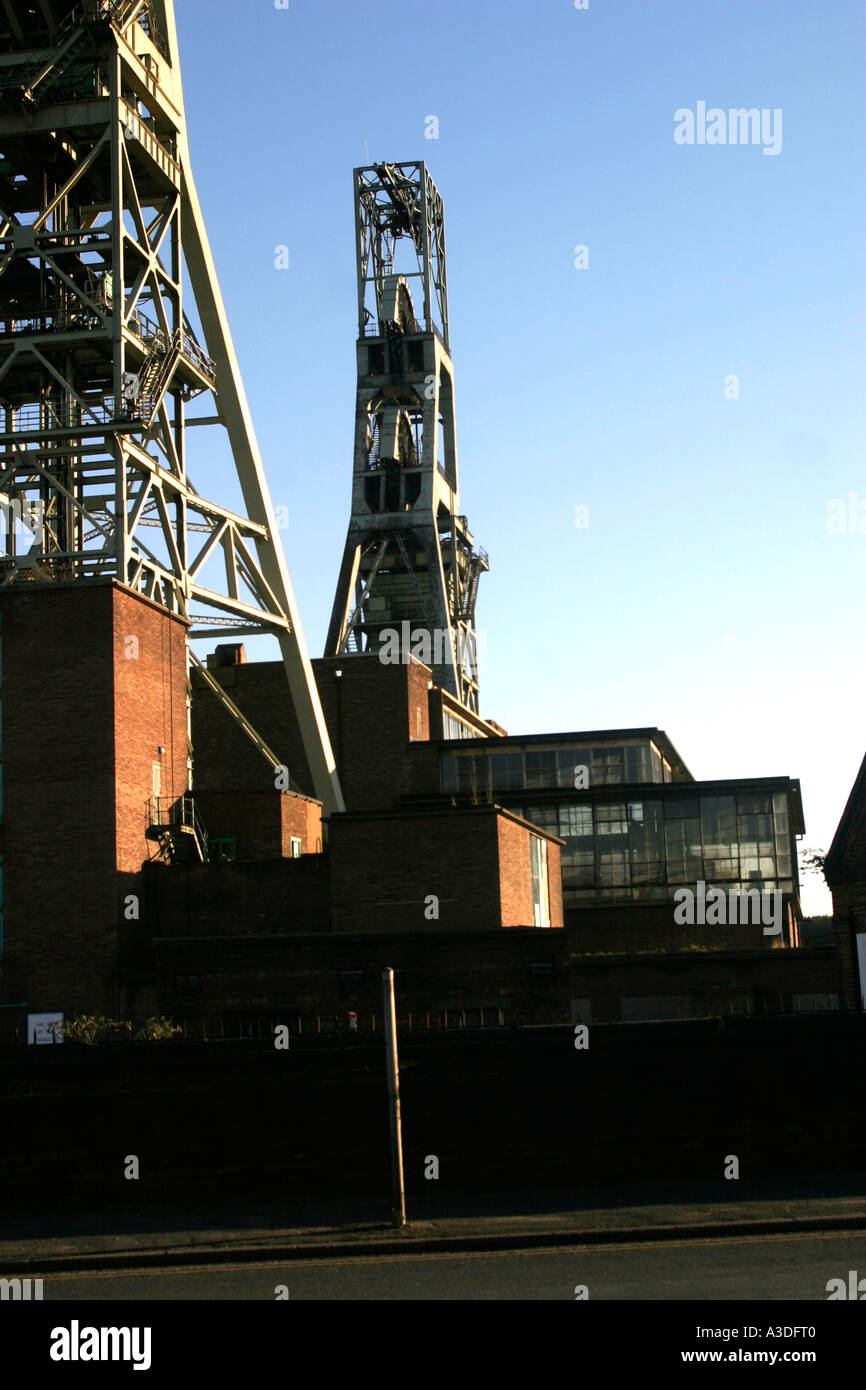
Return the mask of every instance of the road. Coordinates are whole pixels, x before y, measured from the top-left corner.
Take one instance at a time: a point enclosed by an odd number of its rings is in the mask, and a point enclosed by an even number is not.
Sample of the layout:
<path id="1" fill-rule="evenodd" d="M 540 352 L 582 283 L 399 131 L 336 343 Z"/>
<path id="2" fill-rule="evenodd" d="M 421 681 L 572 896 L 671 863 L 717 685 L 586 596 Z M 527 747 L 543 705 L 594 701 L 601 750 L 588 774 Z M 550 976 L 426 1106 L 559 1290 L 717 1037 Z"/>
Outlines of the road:
<path id="1" fill-rule="evenodd" d="M 413 1254 L 359 1259 L 350 1257 L 282 1263 L 276 1262 L 103 1273 L 52 1274 L 44 1277 L 44 1300 L 274 1300 L 277 1286 L 286 1285 L 291 1301 L 448 1300 L 465 1301 L 504 1300 L 575 1300 L 575 1285 L 586 1285 L 590 1300 L 827 1300 L 826 1282 L 858 1269 L 866 1276 L 866 1236 L 834 1232 L 823 1235 L 756 1237 L 530 1251 L 450 1255 Z"/>

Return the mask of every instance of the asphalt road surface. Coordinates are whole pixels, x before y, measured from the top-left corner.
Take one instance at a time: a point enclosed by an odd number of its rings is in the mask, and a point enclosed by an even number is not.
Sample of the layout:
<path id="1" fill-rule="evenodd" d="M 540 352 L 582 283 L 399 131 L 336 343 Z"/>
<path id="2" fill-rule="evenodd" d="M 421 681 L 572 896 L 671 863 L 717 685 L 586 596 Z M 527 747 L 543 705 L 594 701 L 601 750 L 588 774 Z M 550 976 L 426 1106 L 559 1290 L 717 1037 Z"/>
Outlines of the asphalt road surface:
<path id="1" fill-rule="evenodd" d="M 44 1278 L 44 1300 L 275 1300 L 277 1286 L 286 1286 L 290 1301 L 512 1300 L 575 1300 L 575 1286 L 587 1286 L 589 1300 L 827 1300 L 827 1280 L 848 1277 L 849 1270 L 866 1271 L 866 1235 L 832 1233 L 824 1235 L 757 1237 L 531 1251 L 450 1255 L 425 1254 L 260 1263 L 103 1273 L 48 1274 Z"/>

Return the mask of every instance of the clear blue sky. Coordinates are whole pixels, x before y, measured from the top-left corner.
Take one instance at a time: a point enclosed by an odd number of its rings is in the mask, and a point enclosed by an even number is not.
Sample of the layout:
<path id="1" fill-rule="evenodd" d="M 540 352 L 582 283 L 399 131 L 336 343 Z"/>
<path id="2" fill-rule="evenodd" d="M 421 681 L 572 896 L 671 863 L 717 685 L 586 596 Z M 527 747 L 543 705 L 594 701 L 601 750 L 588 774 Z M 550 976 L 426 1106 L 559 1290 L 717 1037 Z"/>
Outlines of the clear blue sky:
<path id="1" fill-rule="evenodd" d="M 355 302 L 352 167 L 376 160 L 426 159 L 445 202 L 462 507 L 492 563 L 479 591 L 478 624 L 488 634 L 481 709 L 514 733 L 656 725 L 666 730 L 697 778 L 790 774 L 802 780 L 809 846 L 828 847 L 865 748 L 866 468 L 864 461 L 864 8 L 858 0 L 593 0 L 581 11 L 569 0 L 351 0 L 289 0 L 178 0 L 177 13 L 193 166 L 274 500 L 290 510 L 283 537 L 311 653 L 321 653 L 348 522 L 355 385 Z M 765 156 L 760 145 L 676 145 L 673 112 L 698 106 L 781 109 L 781 152 Z M 864 532 L 828 533 L 828 502 L 856 492 Z M 224 470 L 215 460 L 197 486 L 229 502 Z M 806 910 L 825 911 L 830 898 L 806 879 Z M 289 246 L 290 269 L 275 269 L 275 247 Z M 575 529 L 575 507 L 589 507 L 589 529 Z M 588 246 L 589 268 L 575 269 L 575 246 Z M 739 378 L 739 399 L 724 398 L 728 376 Z M 425 139 L 427 116 L 438 117 L 439 139 Z"/>

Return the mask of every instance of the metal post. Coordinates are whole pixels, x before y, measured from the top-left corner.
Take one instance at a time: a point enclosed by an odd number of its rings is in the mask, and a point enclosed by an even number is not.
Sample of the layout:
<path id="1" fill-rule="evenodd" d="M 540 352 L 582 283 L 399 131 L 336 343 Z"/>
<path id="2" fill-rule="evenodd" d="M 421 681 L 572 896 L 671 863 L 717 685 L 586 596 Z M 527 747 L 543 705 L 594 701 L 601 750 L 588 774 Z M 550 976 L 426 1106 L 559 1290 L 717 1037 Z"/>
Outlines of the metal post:
<path id="1" fill-rule="evenodd" d="M 403 1170 L 401 1115 L 399 1089 L 399 1069 L 397 1045 L 394 985 L 394 973 L 392 968 L 387 967 L 382 970 L 389 1111 L 392 1164 L 392 1225 L 401 1227 L 406 1225 L 405 1196 Z"/>

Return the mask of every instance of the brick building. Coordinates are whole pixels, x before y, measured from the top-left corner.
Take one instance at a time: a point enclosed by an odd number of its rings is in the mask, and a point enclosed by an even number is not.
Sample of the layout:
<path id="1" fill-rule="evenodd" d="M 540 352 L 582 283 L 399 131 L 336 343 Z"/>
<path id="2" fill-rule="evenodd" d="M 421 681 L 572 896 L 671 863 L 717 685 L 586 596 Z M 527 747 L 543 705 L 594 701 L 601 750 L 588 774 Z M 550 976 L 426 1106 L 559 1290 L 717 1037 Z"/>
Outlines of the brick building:
<path id="1" fill-rule="evenodd" d="M 328 821 L 318 909 L 305 898 L 300 928 L 315 931 L 320 990 L 282 991 L 286 1008 L 318 1017 L 361 1003 L 361 990 L 378 990 L 378 977 L 368 962 L 359 974 L 345 963 L 344 932 L 375 954 L 376 944 L 403 951 L 400 984 L 407 1013 L 458 1013 L 461 998 L 474 1018 L 482 1006 L 523 1022 L 545 1017 L 588 1019 L 689 1016 L 702 1013 L 834 1007 L 840 994 L 833 950 L 800 951 L 796 839 L 804 830 L 799 783 L 784 777 L 697 783 L 665 733 L 655 729 L 511 737 L 495 722 L 482 720 L 434 685 L 430 669 L 410 655 L 403 664 L 387 665 L 369 655 L 314 661 L 318 689 L 342 775 L 348 811 Z M 285 754 L 292 782 L 305 795 L 311 785 L 277 663 L 246 663 L 236 651 L 211 658 L 210 668 L 268 745 Z M 197 753 L 208 749 L 207 785 L 230 810 L 235 789 L 274 799 L 272 771 L 200 679 L 194 675 L 192 729 Z M 766 935 L 761 919 L 692 926 L 675 921 L 672 900 L 677 888 L 702 882 L 740 893 L 779 893 L 779 931 Z M 552 893 L 550 925 L 567 924 L 568 931 L 525 968 L 505 984 L 504 958 L 519 972 L 518 941 L 532 935 L 535 911 L 525 869 L 533 841 L 546 843 L 546 875 L 562 884 L 562 917 Z M 193 970 L 196 941 L 174 928 L 158 935 L 161 998 L 181 1009 L 176 981 L 194 979 L 197 1001 L 185 1000 L 214 1023 L 223 986 Z M 261 984 L 243 995 L 236 949 L 226 1012 L 248 1021 L 271 1016 L 280 1001 Z M 221 870 L 246 884 L 243 917 L 264 926 L 269 912 L 255 903 L 258 876 L 241 863 L 255 854 L 254 844 L 238 839 L 238 862 Z M 523 925 L 506 937 L 511 956 L 490 955 L 489 931 Z M 459 939 L 462 987 L 441 988 Z M 206 945 L 213 970 L 223 948 L 215 932 Z M 470 980 L 474 930 L 482 976 Z M 233 826 L 220 821 L 214 831 L 229 838 Z M 154 870 L 170 880 L 175 868 Z"/>
<path id="2" fill-rule="evenodd" d="M 825 876 L 833 897 L 833 921 L 844 994 L 858 1002 L 860 1008 L 866 1009 L 866 759 L 864 757 L 825 861 Z"/>
<path id="3" fill-rule="evenodd" d="M 2 596 L 4 780 L 3 853 L 5 934 L 0 977 L 0 1018 L 7 1034 L 30 1011 L 143 1016 L 161 1012 L 208 1030 L 265 1027 L 275 1016 L 327 1027 L 350 1010 L 375 1016 L 382 964 L 397 968 L 401 1016 L 439 1022 L 558 1022 L 834 1007 L 846 990 L 832 949 L 800 950 L 796 839 L 804 831 L 799 783 L 787 777 L 697 782 L 664 732 L 654 728 L 512 737 L 435 685 L 430 668 L 411 655 L 398 665 L 360 654 L 312 663 L 344 790 L 347 811 L 322 820 L 281 662 L 246 662 L 242 647 L 217 648 L 208 671 L 283 764 L 282 780 L 198 671 L 186 678 L 184 624 L 113 582 L 58 589 L 21 586 Z M 777 895 L 779 924 L 768 932 L 760 917 L 677 921 L 675 895 L 690 886 L 735 895 Z M 38 759 L 27 740 L 35 703 L 44 718 Z"/>
<path id="4" fill-rule="evenodd" d="M 3 957 L 0 963 L 0 1000 L 5 1014 L 56 1010 L 113 1014 L 125 1008 L 120 972 L 125 951 L 141 928 L 138 904 L 142 867 L 153 852 L 148 813 L 156 798 L 173 805 L 188 790 L 190 762 L 185 624 L 115 582 L 93 581 L 62 588 L 22 583 L 0 594 L 0 641 L 2 645 L 2 781 Z"/>

